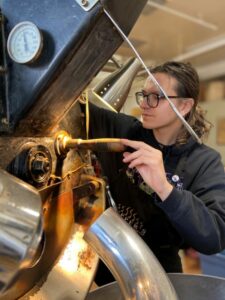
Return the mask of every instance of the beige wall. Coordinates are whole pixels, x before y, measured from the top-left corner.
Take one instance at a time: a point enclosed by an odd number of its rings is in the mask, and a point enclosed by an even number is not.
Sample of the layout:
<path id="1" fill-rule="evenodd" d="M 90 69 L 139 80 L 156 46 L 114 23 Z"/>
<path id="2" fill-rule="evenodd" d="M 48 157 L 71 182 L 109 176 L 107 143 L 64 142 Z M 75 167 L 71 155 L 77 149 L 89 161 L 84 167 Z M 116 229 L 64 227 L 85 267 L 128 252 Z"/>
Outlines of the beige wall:
<path id="1" fill-rule="evenodd" d="M 222 160 L 225 167 L 225 144 L 223 145 L 218 145 L 217 140 L 217 132 L 218 128 L 217 124 L 219 119 L 224 118 L 225 120 L 225 100 L 215 100 L 213 101 L 201 103 L 201 107 L 205 109 L 207 111 L 206 118 L 212 123 L 214 127 L 212 128 L 207 141 L 206 140 L 206 144 L 207 144 L 218 151 L 219 151 L 222 156 Z"/>

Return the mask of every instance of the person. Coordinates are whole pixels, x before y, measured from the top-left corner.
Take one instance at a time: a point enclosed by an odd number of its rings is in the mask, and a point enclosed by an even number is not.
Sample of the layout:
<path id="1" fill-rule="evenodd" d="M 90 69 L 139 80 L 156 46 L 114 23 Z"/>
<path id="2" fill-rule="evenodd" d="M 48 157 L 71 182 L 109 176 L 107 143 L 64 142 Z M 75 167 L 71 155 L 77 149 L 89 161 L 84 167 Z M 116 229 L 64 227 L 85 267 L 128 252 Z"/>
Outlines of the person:
<path id="1" fill-rule="evenodd" d="M 183 247 L 191 247 L 204 254 L 212 254 L 222 251 L 225 247 L 225 176 L 220 154 L 204 144 L 200 144 L 191 136 L 173 110 L 168 102 L 150 78 L 148 78 L 142 91 L 136 93 L 136 99 L 141 111 L 142 118 L 141 122 L 134 117 L 100 108 L 90 103 L 90 138 L 111 137 L 122 138 L 121 142 L 128 148 L 124 153 L 97 153 L 100 162 L 104 173 L 108 179 L 109 186 L 119 214 L 131 225 L 147 244 L 156 256 L 166 272 L 182 272 L 182 264 L 178 252 Z M 155 78 L 181 114 L 192 127 L 198 136 L 203 139 L 209 131 L 210 127 L 198 105 L 199 89 L 199 78 L 194 68 L 188 63 L 170 61 L 155 67 L 151 71 Z M 96 284 L 101 285 L 114 280 L 102 263 L 101 263 L 95 279 Z"/>

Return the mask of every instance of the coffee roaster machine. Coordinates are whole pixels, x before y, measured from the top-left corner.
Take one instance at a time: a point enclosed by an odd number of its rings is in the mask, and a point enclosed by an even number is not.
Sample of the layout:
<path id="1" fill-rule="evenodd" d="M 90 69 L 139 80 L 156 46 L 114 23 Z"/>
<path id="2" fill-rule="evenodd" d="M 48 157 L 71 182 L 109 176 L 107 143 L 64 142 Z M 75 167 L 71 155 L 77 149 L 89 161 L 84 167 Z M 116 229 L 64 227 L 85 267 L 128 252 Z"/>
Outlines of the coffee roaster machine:
<path id="1" fill-rule="evenodd" d="M 90 82 L 122 43 L 123 39 L 104 12 L 107 9 L 125 33 L 129 33 L 147 1 L 143 0 L 65 0 L 31 0 L 0 0 L 0 172 L 0 299 L 84 299 L 91 285 L 98 261 L 98 257 L 92 249 L 83 239 L 84 234 L 105 209 L 105 182 L 97 173 L 89 150 L 74 147 L 74 139 L 85 138 L 85 123 L 77 100 Z M 92 244 L 91 233 L 88 238 Z M 134 299 L 150 299 L 141 297 Z"/>

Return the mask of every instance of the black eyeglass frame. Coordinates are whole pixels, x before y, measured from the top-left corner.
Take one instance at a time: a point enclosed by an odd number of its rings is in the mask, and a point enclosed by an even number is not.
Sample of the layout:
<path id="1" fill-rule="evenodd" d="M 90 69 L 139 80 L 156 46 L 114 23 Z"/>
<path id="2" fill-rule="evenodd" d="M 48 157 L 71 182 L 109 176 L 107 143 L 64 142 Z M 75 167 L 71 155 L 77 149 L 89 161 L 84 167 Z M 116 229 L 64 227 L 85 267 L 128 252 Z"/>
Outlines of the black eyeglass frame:
<path id="1" fill-rule="evenodd" d="M 146 98 L 146 101 L 149 107 L 152 108 L 156 108 L 158 106 L 159 102 L 160 99 L 164 99 L 167 98 L 163 95 L 160 95 L 156 93 L 143 94 L 145 93 L 142 91 L 138 91 L 140 92 L 136 92 L 135 95 L 137 104 L 140 106 L 141 102 L 140 104 L 140 99 L 137 97 L 143 97 L 143 99 Z M 151 105 L 150 97 L 151 95 L 155 95 L 157 99 L 157 101 L 156 105 Z M 182 98 L 184 97 L 178 96 L 166 96 L 169 98 Z"/>

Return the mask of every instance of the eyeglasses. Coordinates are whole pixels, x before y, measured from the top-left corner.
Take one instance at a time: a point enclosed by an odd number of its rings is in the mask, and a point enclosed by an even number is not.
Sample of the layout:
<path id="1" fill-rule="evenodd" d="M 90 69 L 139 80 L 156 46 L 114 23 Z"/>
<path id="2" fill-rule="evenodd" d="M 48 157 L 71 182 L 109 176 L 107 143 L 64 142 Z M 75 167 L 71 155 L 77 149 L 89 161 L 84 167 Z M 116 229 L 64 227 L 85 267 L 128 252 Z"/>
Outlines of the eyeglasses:
<path id="1" fill-rule="evenodd" d="M 136 99 L 137 104 L 140 106 L 143 102 L 145 99 L 146 101 L 148 106 L 152 108 L 156 108 L 158 106 L 159 102 L 159 100 L 164 99 L 165 99 L 165 96 L 154 93 L 145 94 L 144 91 L 140 91 L 135 93 Z M 166 96 L 169 98 L 181 98 L 181 96 Z"/>

